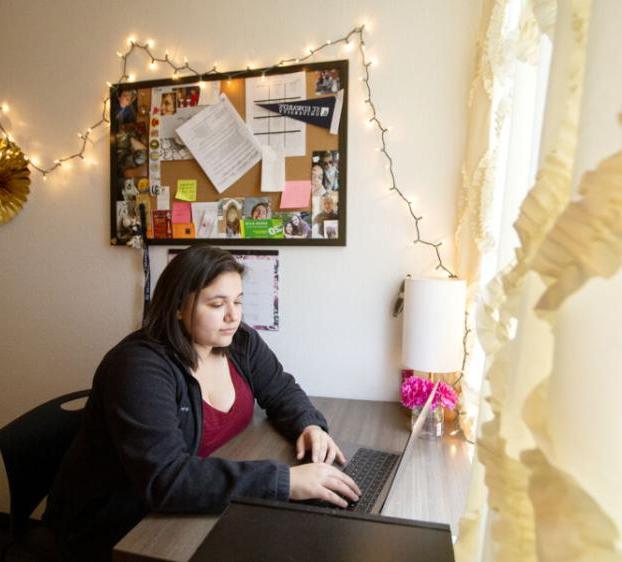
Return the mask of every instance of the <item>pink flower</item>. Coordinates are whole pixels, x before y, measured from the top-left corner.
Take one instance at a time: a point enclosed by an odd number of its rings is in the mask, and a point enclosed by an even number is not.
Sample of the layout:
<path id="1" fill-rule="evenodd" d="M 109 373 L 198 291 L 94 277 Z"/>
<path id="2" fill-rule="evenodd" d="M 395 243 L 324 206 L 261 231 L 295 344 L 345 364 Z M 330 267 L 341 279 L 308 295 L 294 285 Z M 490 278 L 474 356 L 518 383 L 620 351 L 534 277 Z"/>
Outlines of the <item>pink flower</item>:
<path id="1" fill-rule="evenodd" d="M 441 382 L 438 387 L 434 400 L 438 399 L 442 407 L 448 409 L 453 410 L 456 406 L 458 401 L 458 397 L 456 393 L 453 388 L 449 385 L 443 382 Z"/>
<path id="2" fill-rule="evenodd" d="M 435 383 L 430 380 L 421 378 L 416 376 L 410 376 L 405 379 L 401 386 L 401 403 L 405 406 L 411 409 L 420 408 L 424 406 L 433 388 Z M 455 408 L 458 400 L 457 395 L 451 386 L 443 382 L 440 382 L 431 404 L 432 409 L 440 406 L 449 409 Z"/>

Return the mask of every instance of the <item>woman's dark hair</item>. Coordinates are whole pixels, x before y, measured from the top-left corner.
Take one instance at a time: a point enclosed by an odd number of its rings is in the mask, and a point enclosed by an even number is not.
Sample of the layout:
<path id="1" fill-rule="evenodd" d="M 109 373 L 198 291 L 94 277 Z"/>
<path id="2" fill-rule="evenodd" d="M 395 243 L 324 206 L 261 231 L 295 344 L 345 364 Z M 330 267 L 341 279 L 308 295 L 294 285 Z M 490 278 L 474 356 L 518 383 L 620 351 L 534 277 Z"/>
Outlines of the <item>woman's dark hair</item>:
<path id="1" fill-rule="evenodd" d="M 210 284 L 220 275 L 227 272 L 235 272 L 242 275 L 245 268 L 228 252 L 219 248 L 202 245 L 188 248 L 174 257 L 161 274 L 156 285 L 151 303 L 145 317 L 143 329 L 148 337 L 172 348 L 184 364 L 194 369 L 198 367 L 198 357 L 193 345 L 192 336 L 188 334 L 179 318 L 179 312 L 190 295 L 197 293 Z M 224 354 L 225 348 L 213 348 L 214 352 Z M 192 315 L 194 317 L 198 299 L 195 299 Z"/>

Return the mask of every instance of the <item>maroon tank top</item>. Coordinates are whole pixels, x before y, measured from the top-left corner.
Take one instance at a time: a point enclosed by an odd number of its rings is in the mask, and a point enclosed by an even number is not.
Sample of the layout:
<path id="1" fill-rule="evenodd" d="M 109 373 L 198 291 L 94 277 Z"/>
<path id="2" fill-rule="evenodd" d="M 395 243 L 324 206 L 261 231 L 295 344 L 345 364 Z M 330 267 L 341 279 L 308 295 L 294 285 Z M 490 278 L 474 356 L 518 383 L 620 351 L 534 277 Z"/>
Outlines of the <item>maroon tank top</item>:
<path id="1" fill-rule="evenodd" d="M 235 392 L 235 400 L 229 411 L 224 412 L 213 407 L 204 400 L 202 405 L 203 417 L 202 435 L 197 454 L 202 457 L 208 456 L 215 450 L 243 431 L 249 424 L 252 418 L 254 405 L 254 398 L 247 382 L 237 370 L 231 361 L 227 360 L 231 377 Z"/>

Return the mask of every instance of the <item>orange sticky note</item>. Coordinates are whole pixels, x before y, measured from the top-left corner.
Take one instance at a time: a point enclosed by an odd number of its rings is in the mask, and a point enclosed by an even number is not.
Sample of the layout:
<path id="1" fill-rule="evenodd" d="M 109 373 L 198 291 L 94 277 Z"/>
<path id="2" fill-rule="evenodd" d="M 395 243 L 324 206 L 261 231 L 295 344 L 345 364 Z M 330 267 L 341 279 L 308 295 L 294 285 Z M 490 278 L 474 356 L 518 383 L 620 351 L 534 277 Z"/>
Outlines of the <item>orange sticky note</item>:
<path id="1" fill-rule="evenodd" d="M 286 181 L 284 189 L 281 196 L 280 207 L 282 209 L 304 209 L 309 208 L 310 202 L 311 184 L 310 180 L 304 180 L 302 181 Z"/>
<path id="2" fill-rule="evenodd" d="M 173 238 L 195 238 L 195 228 L 193 223 L 177 223 L 172 225 L 173 231 Z"/>

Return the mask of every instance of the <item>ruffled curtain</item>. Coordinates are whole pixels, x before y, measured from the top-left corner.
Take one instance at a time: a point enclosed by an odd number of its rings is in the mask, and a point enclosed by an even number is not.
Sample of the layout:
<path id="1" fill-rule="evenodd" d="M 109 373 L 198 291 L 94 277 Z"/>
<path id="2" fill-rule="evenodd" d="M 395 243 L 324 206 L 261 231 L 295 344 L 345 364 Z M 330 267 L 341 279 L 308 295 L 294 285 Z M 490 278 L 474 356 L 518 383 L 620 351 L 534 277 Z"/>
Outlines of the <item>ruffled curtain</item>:
<path id="1" fill-rule="evenodd" d="M 620 528 L 602 486 L 597 485 L 600 478 L 613 486 L 610 492 L 620 499 L 619 463 L 580 470 L 564 462 L 561 444 L 573 439 L 573 419 L 564 424 L 550 415 L 562 410 L 560 397 L 550 389 L 565 388 L 586 396 L 585 409 L 598 407 L 588 400 L 590 389 L 577 388 L 584 380 L 566 376 L 573 351 L 567 344 L 575 327 L 566 325 L 566 311 L 591 290 L 590 281 L 622 277 L 622 152 L 611 155 L 582 177 L 574 200 L 572 193 L 586 63 L 587 39 L 592 7 L 591 0 L 573 0 L 560 6 L 556 20 L 554 2 L 532 0 L 526 4 L 532 16 L 522 18 L 520 47 L 511 54 L 527 61 L 533 53 L 528 44 L 544 32 L 565 40 L 556 45 L 556 63 L 564 66 L 564 82 L 550 89 L 545 122 L 555 133 L 541 165 L 535 183 L 522 204 L 515 227 L 520 240 L 514 260 L 493 279 L 480 299 L 476 330 L 486 354 L 486 399 L 476 447 L 476 460 L 468 507 L 462 520 L 456 550 L 457 562 L 500 561 L 622 562 Z M 462 246 L 466 277 L 475 285 L 486 233 L 482 220 L 488 170 L 485 164 L 481 182 L 472 182 L 473 173 L 465 174 L 476 194 L 463 194 L 458 236 L 470 225 L 473 242 Z M 618 446 L 621 424 L 612 419 L 612 427 L 600 427 L 597 454 Z M 497 1 L 486 4 L 487 30 L 498 26 L 498 9 L 507 9 L 507 3 Z M 577 344 L 592 350 L 594 366 L 601 362 L 594 345 L 584 339 Z M 622 346 L 621 333 L 607 333 L 607 340 Z M 615 348 L 606 347 L 604 353 L 613 353 Z M 586 411 L 577 416 L 584 421 Z"/>

